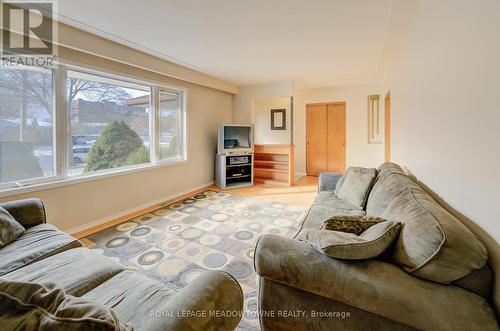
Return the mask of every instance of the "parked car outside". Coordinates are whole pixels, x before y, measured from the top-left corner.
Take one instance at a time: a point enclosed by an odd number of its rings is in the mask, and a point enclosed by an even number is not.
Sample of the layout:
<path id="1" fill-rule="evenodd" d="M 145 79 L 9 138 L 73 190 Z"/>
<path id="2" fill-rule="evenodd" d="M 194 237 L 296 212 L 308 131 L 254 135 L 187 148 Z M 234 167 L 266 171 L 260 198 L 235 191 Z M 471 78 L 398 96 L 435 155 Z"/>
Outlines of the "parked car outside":
<path id="1" fill-rule="evenodd" d="M 76 145 L 78 146 L 73 146 L 73 161 L 75 165 L 79 165 L 86 162 L 86 158 L 92 147 L 93 146 L 87 145 L 82 146 L 80 145 Z"/>

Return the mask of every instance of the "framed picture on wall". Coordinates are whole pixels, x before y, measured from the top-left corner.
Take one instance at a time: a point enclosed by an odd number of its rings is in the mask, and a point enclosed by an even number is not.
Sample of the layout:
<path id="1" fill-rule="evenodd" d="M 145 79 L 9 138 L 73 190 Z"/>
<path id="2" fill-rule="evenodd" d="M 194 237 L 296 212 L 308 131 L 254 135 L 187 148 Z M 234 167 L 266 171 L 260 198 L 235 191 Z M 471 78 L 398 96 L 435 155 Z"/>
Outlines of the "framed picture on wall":
<path id="1" fill-rule="evenodd" d="M 271 130 L 286 130 L 286 109 L 271 109 Z"/>

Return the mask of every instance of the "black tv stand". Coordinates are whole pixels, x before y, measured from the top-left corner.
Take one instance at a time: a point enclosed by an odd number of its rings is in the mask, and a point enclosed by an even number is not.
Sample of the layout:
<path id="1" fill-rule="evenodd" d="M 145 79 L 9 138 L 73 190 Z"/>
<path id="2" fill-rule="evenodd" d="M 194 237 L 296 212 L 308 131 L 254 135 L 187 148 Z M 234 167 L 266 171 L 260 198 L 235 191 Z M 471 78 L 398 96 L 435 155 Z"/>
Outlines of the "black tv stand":
<path id="1" fill-rule="evenodd" d="M 216 154 L 216 165 L 215 182 L 218 187 L 222 189 L 228 189 L 246 187 L 253 185 L 253 153 L 240 153 L 236 154 Z"/>

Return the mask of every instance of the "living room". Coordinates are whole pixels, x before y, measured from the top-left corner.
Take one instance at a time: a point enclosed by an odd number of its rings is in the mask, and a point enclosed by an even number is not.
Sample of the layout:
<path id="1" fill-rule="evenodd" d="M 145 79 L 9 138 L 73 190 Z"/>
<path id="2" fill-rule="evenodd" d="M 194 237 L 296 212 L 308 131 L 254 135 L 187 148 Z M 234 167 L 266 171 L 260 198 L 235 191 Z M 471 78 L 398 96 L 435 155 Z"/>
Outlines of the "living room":
<path id="1" fill-rule="evenodd" d="M 297 330 L 432 329 L 445 330 L 498 329 L 500 256 L 498 219 L 499 177 L 497 170 L 500 114 L 496 100 L 500 83 L 500 4 L 497 0 L 255 1 L 246 3 L 222 1 L 86 1 L 2 1 L 0 88 L 0 322 L 3 329 L 266 330 Z"/>

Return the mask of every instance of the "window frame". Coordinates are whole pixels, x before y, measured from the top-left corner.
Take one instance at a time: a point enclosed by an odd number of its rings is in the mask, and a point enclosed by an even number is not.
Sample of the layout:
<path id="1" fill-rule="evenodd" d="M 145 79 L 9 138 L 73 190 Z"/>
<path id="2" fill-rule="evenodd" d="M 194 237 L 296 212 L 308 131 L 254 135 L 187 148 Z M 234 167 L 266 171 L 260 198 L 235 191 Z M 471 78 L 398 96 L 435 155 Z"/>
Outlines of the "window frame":
<path id="1" fill-rule="evenodd" d="M 180 149 L 181 161 L 187 159 L 187 148 L 186 123 L 186 107 L 185 105 L 187 101 L 186 97 L 186 93 L 171 88 L 159 87 L 156 95 L 156 105 L 155 114 L 157 126 L 155 128 L 157 133 L 156 146 L 156 160 L 160 163 L 165 164 L 179 162 L 172 158 L 167 158 L 161 159 L 160 150 L 160 137 L 161 133 L 160 122 L 160 92 L 169 93 L 180 94 L 180 110 L 179 127 L 181 131 L 180 144 L 181 142 Z"/>
<path id="2" fill-rule="evenodd" d="M 187 113 L 188 88 L 187 88 L 147 79 L 139 79 L 134 76 L 91 67 L 75 63 L 61 63 L 56 67 L 52 69 L 53 108 L 53 176 L 43 177 L 0 183 L 0 197 L 9 196 L 42 190 L 89 181 L 97 180 L 115 176 L 150 170 L 156 168 L 174 166 L 188 162 Z M 150 94 L 149 135 L 150 163 L 126 166 L 72 175 L 68 173 L 70 163 L 69 156 L 69 146 L 71 146 L 71 133 L 68 129 L 68 122 L 70 114 L 67 108 L 67 71 L 73 71 L 96 76 L 106 79 L 116 80 L 144 86 L 149 88 Z M 181 145 L 181 158 L 160 159 L 160 153 L 159 100 L 160 92 L 175 93 L 180 95 Z"/>

